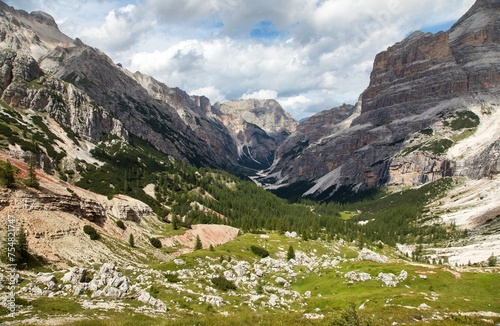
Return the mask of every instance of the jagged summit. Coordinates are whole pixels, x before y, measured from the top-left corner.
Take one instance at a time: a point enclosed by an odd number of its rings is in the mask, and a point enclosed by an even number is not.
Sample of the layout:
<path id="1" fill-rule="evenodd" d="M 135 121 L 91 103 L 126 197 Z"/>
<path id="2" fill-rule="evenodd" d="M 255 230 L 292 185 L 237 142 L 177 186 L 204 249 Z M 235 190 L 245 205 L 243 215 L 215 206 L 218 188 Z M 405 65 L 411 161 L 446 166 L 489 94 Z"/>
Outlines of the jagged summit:
<path id="1" fill-rule="evenodd" d="M 500 20 L 499 1 L 479 1 L 448 31 L 432 34 L 417 31 L 376 56 L 368 87 L 362 94 L 357 110 L 345 109 L 333 109 L 346 115 L 338 123 L 344 128 L 322 129 L 323 119 L 318 119 L 316 127 L 307 119 L 307 129 L 314 133 L 294 133 L 277 151 L 277 157 L 272 167 L 261 181 L 271 188 L 293 185 L 297 183 L 313 182 L 306 194 L 326 198 L 344 186 L 355 191 L 378 186 L 395 185 L 420 185 L 444 176 L 461 175 L 477 178 L 499 173 L 500 169 L 500 136 L 491 122 L 499 119 L 500 87 Z M 476 147 L 464 150 L 467 136 L 475 132 Z M 298 127 L 299 131 L 306 128 L 305 122 Z M 456 147 L 463 150 L 459 156 Z M 479 137 L 480 132 L 489 136 Z"/>
<path id="2" fill-rule="evenodd" d="M 151 77 L 138 73 L 132 73 L 115 63 L 105 54 L 99 50 L 85 44 L 79 39 L 73 40 L 59 30 L 55 21 L 50 15 L 40 12 L 29 13 L 15 9 L 0 2 L 0 48 L 9 49 L 31 55 L 37 62 L 40 68 L 61 80 L 72 84 L 85 93 L 97 104 L 121 121 L 128 132 L 147 141 L 163 152 L 181 160 L 198 165 L 230 169 L 235 165 L 246 164 L 242 157 L 251 157 L 263 155 L 253 151 L 265 152 L 265 159 L 256 159 L 265 163 L 261 167 L 268 167 L 274 156 L 274 150 L 289 132 L 269 134 L 264 130 L 273 130 L 274 120 L 266 121 L 266 126 L 258 132 L 260 136 L 252 140 L 252 146 L 243 152 L 236 134 L 225 125 L 226 114 L 212 106 L 208 98 L 201 96 L 190 96 L 184 91 L 177 88 L 171 88 Z M 242 132 L 248 134 L 255 133 L 255 127 L 259 124 L 248 124 L 243 127 Z M 269 147 L 269 141 L 274 142 L 273 146 Z M 278 118 L 275 123 L 280 123 Z"/>

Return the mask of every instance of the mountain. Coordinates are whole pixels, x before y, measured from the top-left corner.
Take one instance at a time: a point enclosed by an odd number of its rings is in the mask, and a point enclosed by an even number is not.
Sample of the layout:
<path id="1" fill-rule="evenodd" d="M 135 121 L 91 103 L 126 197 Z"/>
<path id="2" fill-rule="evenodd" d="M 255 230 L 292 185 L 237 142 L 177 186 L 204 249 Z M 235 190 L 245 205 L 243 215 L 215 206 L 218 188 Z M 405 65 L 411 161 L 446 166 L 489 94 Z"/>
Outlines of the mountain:
<path id="1" fill-rule="evenodd" d="M 20 12 L 0 3 L 0 324 L 75 325 L 254 325 L 380 325 L 395 324 L 490 325 L 500 323 L 498 249 L 500 245 L 500 186 L 499 163 L 500 113 L 498 98 L 498 1 L 479 1 L 449 32 L 434 34 L 417 32 L 377 56 L 369 86 L 355 105 L 346 105 L 319 113 L 298 124 L 273 100 L 238 100 L 213 104 L 204 96 L 193 96 L 138 72 L 130 72 L 98 50 L 63 35 L 49 14 Z M 339 199 L 343 203 L 306 201 L 291 203 L 249 181 L 206 166 L 223 167 L 233 171 L 243 168 L 261 169 L 253 181 L 290 197 L 310 196 L 320 200 Z"/>
<path id="2" fill-rule="evenodd" d="M 151 77 L 143 75 L 139 72 L 133 73 L 112 62 L 112 60 L 99 50 L 84 44 L 79 39 L 73 40 L 61 33 L 52 17 L 44 13 L 36 12 L 29 14 L 23 11 L 18 11 L 0 2 L 1 17 L 0 22 L 0 48 L 33 57 L 32 63 L 41 73 L 31 76 L 24 76 L 25 84 L 34 83 L 42 84 L 38 78 L 54 78 L 63 85 L 71 84 L 86 95 L 101 109 L 121 122 L 126 132 L 145 140 L 161 151 L 174 157 L 197 165 L 231 169 L 235 166 L 248 163 L 253 166 L 255 162 L 247 157 L 257 157 L 259 167 L 264 168 L 270 165 L 277 144 L 267 145 L 271 142 L 282 141 L 283 135 L 277 138 L 262 131 L 255 131 L 256 124 L 243 125 L 242 133 L 253 134 L 257 132 L 259 136 L 252 139 L 252 145 L 243 150 L 237 133 L 225 126 L 223 122 L 229 112 L 223 113 L 210 103 L 208 98 L 201 96 L 191 96 L 177 88 L 171 88 Z M 9 105 L 26 105 L 22 102 L 15 102 L 4 93 L 1 98 Z M 28 90 L 19 88 L 19 94 L 25 94 Z M 4 86 L 8 88 L 9 79 L 4 79 Z M 260 111 L 263 115 L 266 107 L 262 107 Z M 101 139 L 98 137 L 92 142 L 96 143 Z"/>
<path id="3" fill-rule="evenodd" d="M 216 105 L 220 112 L 220 116 L 224 124 L 232 134 L 238 145 L 239 161 L 241 165 L 252 167 L 256 169 L 264 169 L 270 166 L 274 159 L 274 155 L 277 148 L 291 133 L 295 131 L 298 123 L 285 111 L 277 101 L 273 100 L 263 100 L 250 99 L 246 100 L 235 100 Z"/>
<path id="4" fill-rule="evenodd" d="M 301 123 L 296 130 L 277 150 L 276 158 L 272 165 L 258 181 L 271 189 L 279 188 L 300 190 L 303 195 L 321 198 L 328 198 L 340 190 L 363 191 L 374 187 L 389 186 L 417 186 L 447 176 L 465 176 L 473 178 L 482 178 L 497 174 L 500 170 L 500 137 L 498 126 L 500 118 L 500 1 L 480 0 L 448 31 L 435 34 L 416 32 L 376 56 L 368 88 L 362 93 L 356 106 L 344 106 L 320 113 Z"/>

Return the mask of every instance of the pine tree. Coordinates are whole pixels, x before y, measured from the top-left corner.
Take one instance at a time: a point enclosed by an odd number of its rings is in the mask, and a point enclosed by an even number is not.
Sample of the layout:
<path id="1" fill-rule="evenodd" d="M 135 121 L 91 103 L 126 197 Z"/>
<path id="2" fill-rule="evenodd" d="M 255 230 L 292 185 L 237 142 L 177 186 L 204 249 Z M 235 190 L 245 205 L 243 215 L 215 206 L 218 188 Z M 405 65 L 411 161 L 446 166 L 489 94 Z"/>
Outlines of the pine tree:
<path id="1" fill-rule="evenodd" d="M 29 160 L 28 167 L 28 178 L 24 180 L 25 185 L 29 187 L 38 188 L 39 186 L 39 182 L 36 176 L 35 169 L 34 160 L 33 155 L 31 155 Z"/>
<path id="2" fill-rule="evenodd" d="M 0 167 L 0 185 L 2 185 L 6 187 L 11 187 L 15 180 L 14 175 L 14 169 L 9 160 L 5 164 L 1 164 Z"/>
<path id="3" fill-rule="evenodd" d="M 130 234 L 129 237 L 129 243 L 130 247 L 134 248 L 135 246 L 135 242 L 133 234 Z"/>
<path id="4" fill-rule="evenodd" d="M 290 245 L 288 249 L 287 256 L 287 260 L 295 259 L 295 254 L 294 249 L 292 245 Z"/>
<path id="5" fill-rule="evenodd" d="M 179 221 L 176 214 L 173 214 L 172 217 L 172 224 L 173 230 L 178 230 L 179 228 Z"/>
<path id="6" fill-rule="evenodd" d="M 202 249 L 202 243 L 199 237 L 199 235 L 197 235 L 196 240 L 196 241 L 195 245 L 194 250 L 198 250 Z"/>
<path id="7" fill-rule="evenodd" d="M 213 252 L 214 250 L 215 252 L 215 249 L 213 245 L 211 244 L 210 243 L 209 250 Z"/>

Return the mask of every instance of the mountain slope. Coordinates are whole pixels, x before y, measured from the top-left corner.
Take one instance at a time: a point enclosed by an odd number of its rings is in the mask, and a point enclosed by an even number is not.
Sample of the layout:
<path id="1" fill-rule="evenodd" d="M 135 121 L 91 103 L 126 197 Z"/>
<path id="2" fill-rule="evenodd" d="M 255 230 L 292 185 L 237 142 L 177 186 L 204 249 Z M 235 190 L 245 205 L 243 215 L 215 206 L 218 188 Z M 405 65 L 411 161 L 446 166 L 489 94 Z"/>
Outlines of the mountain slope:
<path id="1" fill-rule="evenodd" d="M 247 100 L 235 100 L 216 105 L 218 113 L 224 124 L 232 134 L 238 146 L 239 160 L 241 165 L 253 167 L 257 169 L 263 169 L 269 167 L 273 161 L 275 152 L 277 148 L 290 134 L 296 130 L 297 123 L 281 106 L 276 100 L 263 100 L 249 99 Z"/>
<path id="2" fill-rule="evenodd" d="M 275 137 L 264 132 L 254 139 L 249 151 L 241 151 L 240 141 L 235 133 L 222 123 L 226 115 L 213 106 L 206 97 L 192 96 L 177 88 L 172 88 L 140 72 L 132 73 L 118 65 L 114 64 L 110 58 L 100 51 L 82 43 L 79 39 L 73 40 L 60 32 L 52 17 L 45 13 L 37 12 L 29 14 L 23 11 L 18 11 L 0 2 L 0 47 L 33 57 L 41 70 L 62 81 L 72 84 L 82 91 L 98 105 L 121 122 L 126 131 L 147 141 L 161 151 L 174 157 L 197 165 L 231 169 L 238 165 L 248 163 L 253 167 L 256 163 L 244 157 L 258 156 L 261 161 L 259 167 L 268 167 L 273 157 L 275 145 L 269 148 L 268 142 Z M 255 125 L 245 125 L 242 132 L 250 134 L 255 133 Z M 8 102 L 15 107 L 18 102 Z M 276 140 L 281 143 L 283 135 Z M 266 149 L 264 154 L 261 145 Z"/>
<path id="3" fill-rule="evenodd" d="M 313 120 L 299 125 L 298 130 L 277 151 L 276 161 L 259 181 L 271 187 L 292 186 L 297 183 L 310 182 L 316 183 L 303 191 L 306 195 L 327 197 L 344 187 L 357 191 L 385 185 L 416 186 L 445 176 L 462 175 L 479 178 L 498 173 L 499 143 L 498 133 L 495 129 L 500 104 L 500 45 L 498 35 L 500 23 L 500 5 L 498 1 L 480 0 L 449 31 L 436 34 L 417 32 L 376 56 L 368 87 L 361 96 L 356 110 L 351 113 L 349 108 L 338 108 L 329 113 L 322 113 Z M 324 124 L 321 116 L 337 115 L 339 127 L 328 129 L 310 134 L 304 130 L 321 130 Z M 480 142 L 474 151 L 460 152 L 470 136 Z M 487 132 L 487 137 L 479 135 Z"/>

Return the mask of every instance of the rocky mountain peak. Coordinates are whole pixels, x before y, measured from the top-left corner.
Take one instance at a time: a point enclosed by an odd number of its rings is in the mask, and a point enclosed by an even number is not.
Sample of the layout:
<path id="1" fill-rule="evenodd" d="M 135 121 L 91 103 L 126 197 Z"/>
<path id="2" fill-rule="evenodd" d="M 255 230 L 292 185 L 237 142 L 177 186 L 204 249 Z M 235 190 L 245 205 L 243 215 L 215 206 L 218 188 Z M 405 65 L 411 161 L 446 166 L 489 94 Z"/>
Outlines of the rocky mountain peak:
<path id="1" fill-rule="evenodd" d="M 289 134 L 295 131 L 298 124 L 281 106 L 275 99 L 241 99 L 226 102 L 221 104 L 220 109 L 224 114 L 232 116 L 242 121 L 256 125 L 271 135 L 278 135 L 284 133 Z"/>
<path id="2" fill-rule="evenodd" d="M 240 164 L 254 168 L 261 169 L 269 167 L 273 161 L 276 148 L 292 133 L 296 130 L 298 123 L 281 106 L 275 99 L 241 99 L 214 105 L 215 112 L 220 118 L 226 127 L 231 133 L 237 144 Z"/>
<path id="3" fill-rule="evenodd" d="M 331 114 L 322 113 L 301 123 L 297 132 L 287 139 L 277 151 L 276 160 L 262 182 L 270 187 L 285 186 L 310 182 L 314 184 L 305 194 L 326 198 L 344 185 L 355 191 L 378 186 L 391 185 L 420 185 L 439 178 L 456 174 L 479 178 L 498 172 L 498 134 L 489 125 L 497 118 L 500 87 L 500 0 L 479 1 L 448 31 L 435 34 L 418 31 L 378 54 L 375 58 L 368 88 L 363 92 L 356 109 L 333 109 Z M 464 140 L 476 131 L 477 124 L 479 129 L 490 137 L 473 136 L 484 140 L 476 141 L 474 150 L 459 153 L 453 147 L 471 143 Z M 336 110 L 340 128 L 325 128 Z M 473 169 L 469 167 L 472 161 L 479 166 Z M 455 154 L 446 156 L 448 149 Z"/>
<path id="4" fill-rule="evenodd" d="M 44 12 L 40 11 L 34 11 L 29 14 L 35 19 L 35 20 L 42 24 L 46 24 L 51 26 L 54 27 L 58 28 L 54 18 L 50 15 Z"/>

